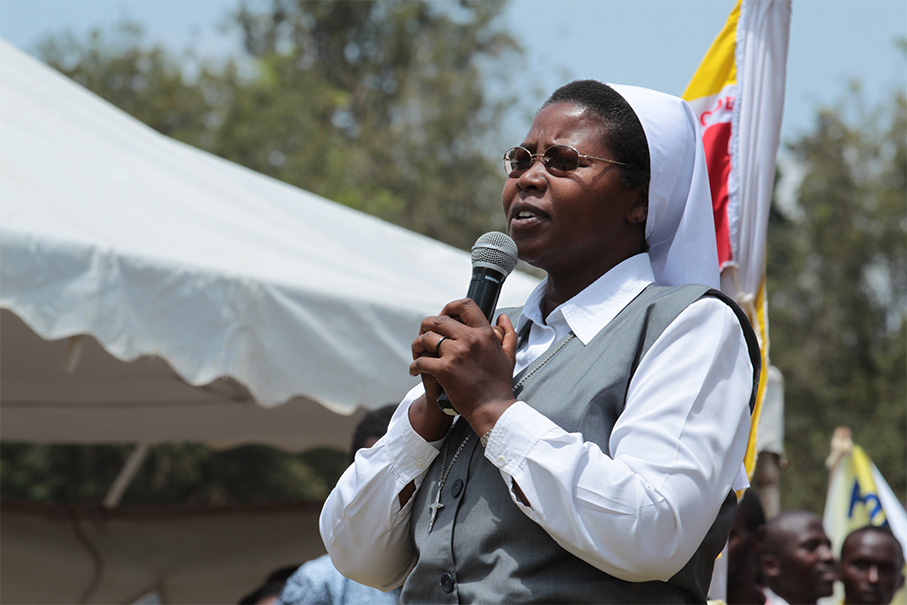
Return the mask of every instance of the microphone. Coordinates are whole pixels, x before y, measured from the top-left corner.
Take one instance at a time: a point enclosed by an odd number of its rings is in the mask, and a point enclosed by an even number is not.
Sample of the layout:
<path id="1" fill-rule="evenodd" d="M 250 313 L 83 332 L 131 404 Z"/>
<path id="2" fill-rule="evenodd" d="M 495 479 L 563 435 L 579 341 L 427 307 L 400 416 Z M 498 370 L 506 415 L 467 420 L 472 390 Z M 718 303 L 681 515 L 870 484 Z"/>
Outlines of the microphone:
<path id="1" fill-rule="evenodd" d="M 492 319 L 504 281 L 516 266 L 518 251 L 515 242 L 506 234 L 498 232 L 488 232 L 478 238 L 472 248 L 472 275 L 469 285 L 467 296 L 477 304 L 489 321 Z M 449 399 L 442 390 L 437 402 L 441 410 L 454 417 L 458 413 L 453 407 Z"/>

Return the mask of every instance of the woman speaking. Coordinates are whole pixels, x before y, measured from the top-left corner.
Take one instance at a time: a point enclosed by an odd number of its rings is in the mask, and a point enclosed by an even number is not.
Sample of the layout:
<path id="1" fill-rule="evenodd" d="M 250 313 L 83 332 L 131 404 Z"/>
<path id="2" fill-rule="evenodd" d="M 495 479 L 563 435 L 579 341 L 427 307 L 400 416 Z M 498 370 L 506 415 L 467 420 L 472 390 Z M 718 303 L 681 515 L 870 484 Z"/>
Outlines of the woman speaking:
<path id="1" fill-rule="evenodd" d="M 505 310 L 491 324 L 471 299 L 450 302 L 437 316 L 425 318 L 412 346 L 411 373 L 423 379 L 401 402 L 384 437 L 374 447 L 359 452 L 325 503 L 321 518 L 321 535 L 336 567 L 354 580 L 386 590 L 403 585 L 402 602 L 567 603 L 704 603 L 715 559 L 725 542 L 736 508 L 735 490 L 747 485 L 742 469 L 759 369 L 759 349 L 744 313 L 718 291 L 719 276 L 709 185 L 697 120 L 684 100 L 658 92 L 585 80 L 572 82 L 555 91 L 539 110 L 524 140 L 504 153 L 503 209 L 507 227 L 522 259 L 548 274 L 521 308 Z M 454 420 L 436 405 L 442 388 L 459 414 Z"/>

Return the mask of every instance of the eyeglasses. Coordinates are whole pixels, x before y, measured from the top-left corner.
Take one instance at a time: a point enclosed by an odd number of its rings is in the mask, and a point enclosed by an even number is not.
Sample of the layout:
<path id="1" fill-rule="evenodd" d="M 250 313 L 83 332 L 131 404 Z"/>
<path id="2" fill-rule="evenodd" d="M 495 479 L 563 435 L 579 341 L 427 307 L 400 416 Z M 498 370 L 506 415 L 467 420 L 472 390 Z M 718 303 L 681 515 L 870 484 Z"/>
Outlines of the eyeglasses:
<path id="1" fill-rule="evenodd" d="M 519 146 L 512 147 L 503 154 L 504 169 L 510 178 L 516 178 L 529 169 L 536 158 L 541 159 L 547 171 L 554 176 L 564 176 L 576 170 L 579 166 L 579 159 L 586 159 L 599 160 L 622 166 L 629 166 L 625 163 L 604 158 L 581 154 L 571 146 L 559 144 L 551 146 L 542 154 L 533 154 L 528 150 Z"/>

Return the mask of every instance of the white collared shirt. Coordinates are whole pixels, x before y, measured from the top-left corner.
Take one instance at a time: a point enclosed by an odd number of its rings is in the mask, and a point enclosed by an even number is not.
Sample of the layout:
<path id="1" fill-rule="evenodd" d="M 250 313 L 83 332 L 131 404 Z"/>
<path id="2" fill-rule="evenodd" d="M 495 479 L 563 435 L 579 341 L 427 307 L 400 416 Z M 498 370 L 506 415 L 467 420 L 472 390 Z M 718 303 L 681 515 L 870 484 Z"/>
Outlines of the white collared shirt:
<path id="1" fill-rule="evenodd" d="M 746 343 L 734 312 L 723 302 L 706 297 L 688 306 L 662 334 L 640 363 L 630 383 L 625 410 L 615 423 L 609 443 L 611 457 L 577 433 L 568 433 L 521 400 L 506 410 L 496 423 L 486 446 L 485 457 L 497 466 L 506 485 L 518 484 L 532 507 L 525 506 L 510 492 L 515 505 L 543 528 L 566 550 L 613 576 L 630 581 L 667 580 L 689 560 L 705 536 L 729 490 L 747 485 L 740 473 L 750 427 L 748 403 L 753 376 Z M 415 432 L 408 420 L 409 405 L 424 392 L 420 384 L 406 395 L 392 418 L 387 435 L 369 450 L 361 450 L 325 502 L 320 521 L 321 535 L 338 570 L 361 583 L 386 589 L 401 585 L 414 565 L 416 554 L 408 531 L 413 498 L 401 509 L 397 495 L 413 480 L 419 487 L 442 442 L 428 443 Z M 586 344 L 654 279 L 647 255 L 640 254 L 625 261 L 543 319 L 540 308 L 544 282 L 529 297 L 516 329 L 532 321 L 530 332 L 517 351 L 516 374 L 571 330 Z"/>

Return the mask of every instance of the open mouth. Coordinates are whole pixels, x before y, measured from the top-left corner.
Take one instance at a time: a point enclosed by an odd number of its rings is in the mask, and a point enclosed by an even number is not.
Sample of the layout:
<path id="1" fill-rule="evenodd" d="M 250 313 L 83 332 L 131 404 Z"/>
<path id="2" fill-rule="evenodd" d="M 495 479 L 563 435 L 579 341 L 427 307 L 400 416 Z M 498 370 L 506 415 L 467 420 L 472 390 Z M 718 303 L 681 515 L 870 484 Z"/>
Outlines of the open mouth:
<path id="1" fill-rule="evenodd" d="M 515 224 L 526 224 L 539 221 L 546 220 L 549 218 L 547 214 L 536 208 L 528 206 L 521 206 L 514 209 L 511 214 L 511 222 Z"/>

